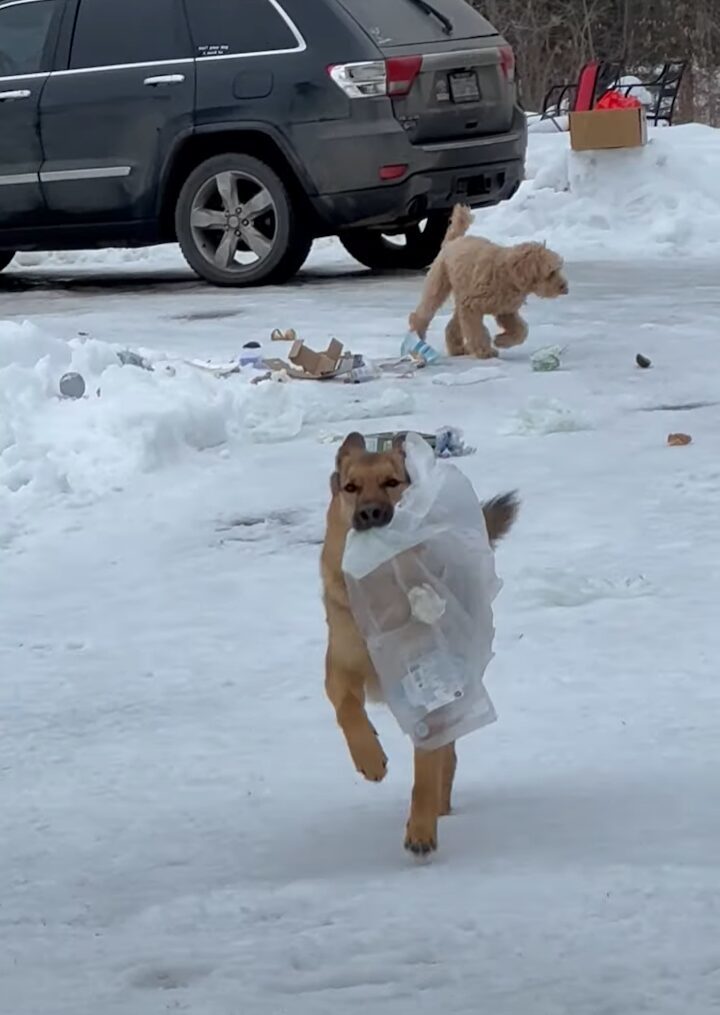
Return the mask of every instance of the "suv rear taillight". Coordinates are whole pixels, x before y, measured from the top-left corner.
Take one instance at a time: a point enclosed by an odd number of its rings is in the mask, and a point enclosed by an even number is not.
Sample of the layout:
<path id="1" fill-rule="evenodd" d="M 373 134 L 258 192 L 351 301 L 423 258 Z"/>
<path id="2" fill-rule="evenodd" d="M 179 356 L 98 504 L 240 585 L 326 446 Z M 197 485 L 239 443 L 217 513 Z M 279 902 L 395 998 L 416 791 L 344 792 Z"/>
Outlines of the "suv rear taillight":
<path id="1" fill-rule="evenodd" d="M 505 46 L 500 48 L 500 66 L 506 80 L 511 83 L 515 81 L 515 58 L 513 50 L 510 46 Z"/>
<path id="2" fill-rule="evenodd" d="M 387 79 L 387 91 L 389 96 L 406 96 L 410 91 L 414 82 L 421 70 L 422 56 L 406 56 L 386 59 Z"/>
<path id="3" fill-rule="evenodd" d="M 351 98 L 376 97 L 402 97 L 409 93 L 416 78 L 421 70 L 422 56 L 393 57 L 392 59 L 333 65 L 327 68 L 332 80 Z"/>

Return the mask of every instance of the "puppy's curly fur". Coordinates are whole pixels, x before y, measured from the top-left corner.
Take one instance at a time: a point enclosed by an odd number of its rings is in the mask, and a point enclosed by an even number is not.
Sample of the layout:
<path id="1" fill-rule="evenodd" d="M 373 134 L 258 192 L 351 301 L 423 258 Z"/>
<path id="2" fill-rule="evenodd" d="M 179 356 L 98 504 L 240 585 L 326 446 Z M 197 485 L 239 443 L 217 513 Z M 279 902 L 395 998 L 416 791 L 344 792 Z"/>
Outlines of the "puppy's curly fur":
<path id="1" fill-rule="evenodd" d="M 446 342 L 449 356 L 463 355 L 466 351 L 481 359 L 498 356 L 496 347 L 503 348 L 523 344 L 529 328 L 518 312 L 530 294 L 552 299 L 568 293 L 568 283 L 562 271 L 563 261 L 559 255 L 540 243 L 531 242 L 505 247 L 483 238 L 465 235 L 473 221 L 470 208 L 458 204 L 454 209 L 442 249 L 428 272 L 420 303 L 408 320 L 411 330 L 424 337 L 433 318 L 452 293 L 455 298 L 455 312 L 446 329 Z M 495 338 L 495 347 L 484 322 L 484 315 L 492 315 L 501 329 Z"/>

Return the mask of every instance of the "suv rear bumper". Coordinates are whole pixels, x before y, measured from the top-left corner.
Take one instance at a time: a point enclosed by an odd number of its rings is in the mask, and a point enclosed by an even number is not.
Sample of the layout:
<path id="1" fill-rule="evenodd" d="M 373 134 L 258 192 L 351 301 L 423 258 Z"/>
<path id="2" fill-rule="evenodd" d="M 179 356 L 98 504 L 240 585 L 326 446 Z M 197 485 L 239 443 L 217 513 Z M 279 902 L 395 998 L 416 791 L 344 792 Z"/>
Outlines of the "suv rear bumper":
<path id="1" fill-rule="evenodd" d="M 353 227 L 412 224 L 424 218 L 428 212 L 451 209 L 457 203 L 469 204 L 474 208 L 496 204 L 513 196 L 522 181 L 524 173 L 524 161 L 518 160 L 513 162 L 418 173 L 404 180 L 403 184 L 335 194 L 321 195 L 311 199 L 317 215 L 332 231 Z"/>
<path id="2" fill-rule="evenodd" d="M 512 131 L 500 136 L 483 137 L 442 144 L 410 145 L 403 133 L 377 132 L 377 125 L 373 136 L 340 138 L 335 133 L 323 176 L 329 171 L 334 178 L 357 180 L 357 186 L 338 192 L 333 192 L 330 178 L 320 179 L 317 193 L 310 198 L 320 221 L 332 233 L 344 228 L 404 224 L 421 220 L 427 212 L 451 209 L 456 203 L 466 203 L 474 207 L 489 206 L 511 198 L 524 178 L 527 133 L 525 115 L 519 110 Z M 397 182 L 379 183 L 379 171 L 382 165 L 408 165 L 407 173 Z M 346 160 L 353 168 L 345 172 Z"/>

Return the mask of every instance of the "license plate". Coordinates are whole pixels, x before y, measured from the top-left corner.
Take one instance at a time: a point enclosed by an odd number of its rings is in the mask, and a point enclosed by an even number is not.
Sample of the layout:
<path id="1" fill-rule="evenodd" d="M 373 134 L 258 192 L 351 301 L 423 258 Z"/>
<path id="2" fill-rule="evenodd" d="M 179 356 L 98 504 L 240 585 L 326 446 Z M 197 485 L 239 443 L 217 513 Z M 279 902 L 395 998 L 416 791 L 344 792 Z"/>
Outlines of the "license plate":
<path id="1" fill-rule="evenodd" d="M 476 72 L 461 72 L 449 75 L 449 83 L 451 95 L 454 102 L 459 103 L 478 101 L 480 98 L 480 91 Z"/>

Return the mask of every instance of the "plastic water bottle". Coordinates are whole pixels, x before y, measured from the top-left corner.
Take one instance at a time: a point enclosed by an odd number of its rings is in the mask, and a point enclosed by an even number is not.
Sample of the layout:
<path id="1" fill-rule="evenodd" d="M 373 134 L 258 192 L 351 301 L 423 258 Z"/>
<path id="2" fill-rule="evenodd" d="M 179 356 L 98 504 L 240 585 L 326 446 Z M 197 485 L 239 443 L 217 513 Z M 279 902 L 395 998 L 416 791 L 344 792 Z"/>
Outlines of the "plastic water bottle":
<path id="1" fill-rule="evenodd" d="M 428 365 L 437 362 L 440 358 L 440 353 L 413 332 L 408 332 L 401 346 L 401 356 L 412 356 L 422 358 Z"/>

